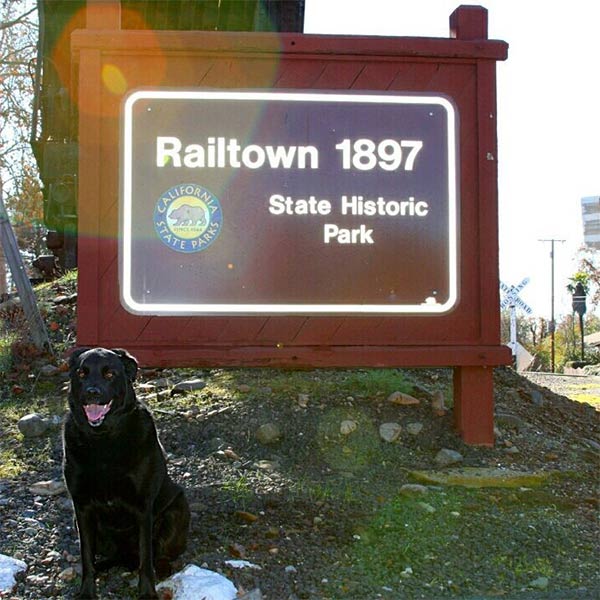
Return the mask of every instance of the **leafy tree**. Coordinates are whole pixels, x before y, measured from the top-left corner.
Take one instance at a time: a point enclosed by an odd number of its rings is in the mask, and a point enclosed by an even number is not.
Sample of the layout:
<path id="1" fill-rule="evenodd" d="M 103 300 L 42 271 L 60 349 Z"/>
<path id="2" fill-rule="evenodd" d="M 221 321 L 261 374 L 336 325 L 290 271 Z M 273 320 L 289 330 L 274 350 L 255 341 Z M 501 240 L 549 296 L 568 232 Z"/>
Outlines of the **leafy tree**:
<path id="1" fill-rule="evenodd" d="M 587 286 L 586 291 L 589 295 L 590 304 L 595 305 L 600 305 L 600 250 L 595 249 L 584 246 L 579 251 L 579 261 L 578 272 L 574 275 L 581 277 L 586 276 L 585 281 Z"/>
<path id="2" fill-rule="evenodd" d="M 40 192 L 40 185 L 37 176 L 37 167 L 32 154 L 30 142 L 33 113 L 33 91 L 37 53 L 37 8 L 34 0 L 1 0 L 0 5 L 0 176 L 2 180 L 5 202 L 22 248 L 30 256 L 40 250 L 43 233 Z M 3 269 L 0 269 L 0 292 L 4 282 Z M 0 255 L 0 260 L 4 265 L 4 258 Z"/>

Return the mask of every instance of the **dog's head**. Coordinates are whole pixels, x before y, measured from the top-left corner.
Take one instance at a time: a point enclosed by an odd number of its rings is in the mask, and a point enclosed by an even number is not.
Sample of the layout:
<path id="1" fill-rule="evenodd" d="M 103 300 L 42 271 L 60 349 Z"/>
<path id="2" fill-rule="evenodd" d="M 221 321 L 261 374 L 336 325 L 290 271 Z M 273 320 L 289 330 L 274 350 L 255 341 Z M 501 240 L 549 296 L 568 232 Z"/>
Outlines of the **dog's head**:
<path id="1" fill-rule="evenodd" d="M 69 406 L 75 420 L 80 427 L 100 427 L 106 420 L 110 421 L 113 414 L 123 413 L 134 406 L 136 401 L 132 385 L 137 373 L 137 360 L 123 349 L 84 348 L 74 351 L 69 360 L 71 388 L 69 398 Z"/>

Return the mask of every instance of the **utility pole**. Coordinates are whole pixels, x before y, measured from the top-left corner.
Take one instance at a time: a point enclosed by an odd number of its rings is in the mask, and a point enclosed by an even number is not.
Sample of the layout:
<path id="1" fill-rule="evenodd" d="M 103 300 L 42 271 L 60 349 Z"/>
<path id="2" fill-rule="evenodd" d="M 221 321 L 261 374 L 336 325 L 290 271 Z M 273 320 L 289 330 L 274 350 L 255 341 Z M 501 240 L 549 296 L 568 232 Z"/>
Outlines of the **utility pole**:
<path id="1" fill-rule="evenodd" d="M 561 239 L 543 239 L 538 241 L 543 242 L 551 242 L 551 248 L 550 256 L 551 260 L 551 314 L 550 327 L 549 327 L 551 335 L 551 372 L 555 373 L 555 313 L 554 309 L 555 293 L 555 272 L 554 268 L 555 248 L 555 242 L 559 242 L 563 243 L 567 240 Z"/>

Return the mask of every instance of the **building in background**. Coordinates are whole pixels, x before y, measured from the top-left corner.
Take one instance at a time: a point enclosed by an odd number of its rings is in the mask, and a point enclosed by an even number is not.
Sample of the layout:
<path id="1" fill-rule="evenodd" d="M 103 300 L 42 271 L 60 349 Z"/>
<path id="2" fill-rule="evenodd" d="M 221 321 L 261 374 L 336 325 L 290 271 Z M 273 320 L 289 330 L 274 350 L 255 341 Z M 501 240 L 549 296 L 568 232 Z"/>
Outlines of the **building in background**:
<path id="1" fill-rule="evenodd" d="M 589 196 L 581 199 L 581 203 L 583 227 L 584 243 L 587 248 L 600 249 L 600 196 Z"/>

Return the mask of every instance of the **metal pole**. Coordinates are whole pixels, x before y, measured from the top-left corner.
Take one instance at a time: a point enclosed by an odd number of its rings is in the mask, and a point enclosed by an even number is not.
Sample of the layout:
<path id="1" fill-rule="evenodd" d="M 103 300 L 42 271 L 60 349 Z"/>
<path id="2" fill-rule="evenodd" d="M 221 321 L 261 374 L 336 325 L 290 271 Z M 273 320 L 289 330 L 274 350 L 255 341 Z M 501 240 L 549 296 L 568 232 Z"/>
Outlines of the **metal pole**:
<path id="1" fill-rule="evenodd" d="M 555 292 L 554 287 L 554 249 L 555 241 L 553 238 L 551 241 L 551 251 L 550 255 L 551 259 L 551 372 L 554 373 L 555 371 L 555 324 L 554 301 L 554 296 Z"/>
<path id="2" fill-rule="evenodd" d="M 545 242 L 551 242 L 551 248 L 550 256 L 551 260 L 551 318 L 550 322 L 551 344 L 551 373 L 555 372 L 555 312 L 554 308 L 555 300 L 555 272 L 554 268 L 555 248 L 555 242 L 565 242 L 566 240 L 551 238 L 553 239 L 544 239 L 538 241 Z"/>
<path id="3" fill-rule="evenodd" d="M 3 199 L 2 181 L 0 178 L 0 241 L 13 277 L 29 327 L 32 340 L 38 349 L 51 351 L 50 343 L 45 324 L 41 316 L 31 284 L 26 274 L 24 265 L 18 247 L 17 241 L 6 211 Z"/>

